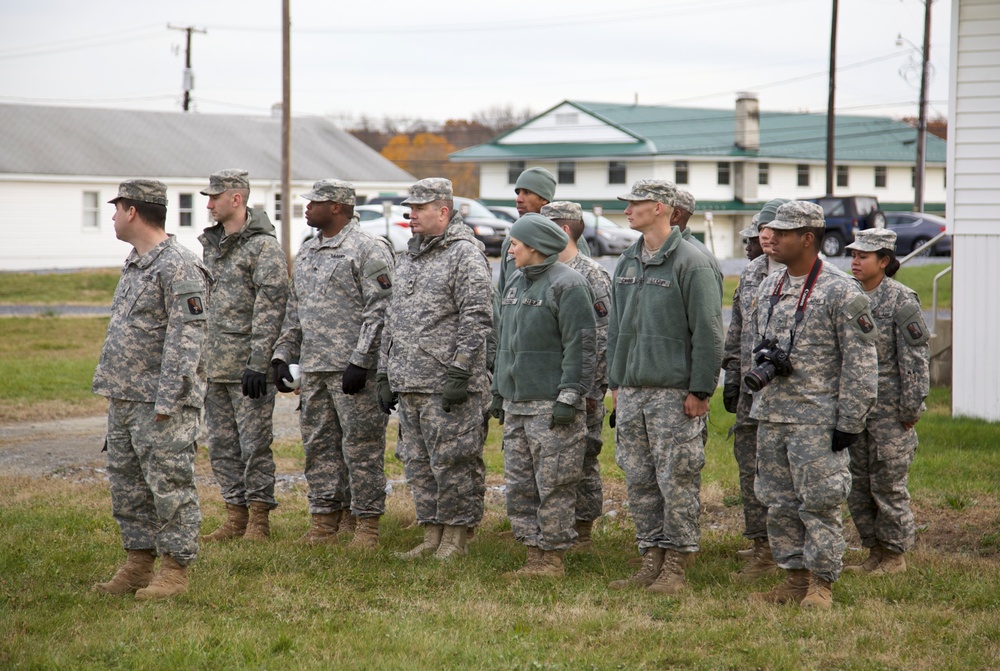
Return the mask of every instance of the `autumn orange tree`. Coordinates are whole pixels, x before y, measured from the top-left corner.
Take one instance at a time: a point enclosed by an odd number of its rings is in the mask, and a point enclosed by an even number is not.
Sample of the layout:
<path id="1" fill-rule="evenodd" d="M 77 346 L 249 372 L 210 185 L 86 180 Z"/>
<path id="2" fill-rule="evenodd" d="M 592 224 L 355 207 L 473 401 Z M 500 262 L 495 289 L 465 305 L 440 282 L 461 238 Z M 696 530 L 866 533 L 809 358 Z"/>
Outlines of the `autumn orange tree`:
<path id="1" fill-rule="evenodd" d="M 445 177 L 452 180 L 455 194 L 475 198 L 479 193 L 479 178 L 477 166 L 472 163 L 456 163 L 448 161 L 448 156 L 457 149 L 445 137 L 431 133 L 417 133 L 412 138 L 406 134 L 398 134 L 392 137 L 381 152 L 383 156 L 419 179 L 430 177 Z"/>

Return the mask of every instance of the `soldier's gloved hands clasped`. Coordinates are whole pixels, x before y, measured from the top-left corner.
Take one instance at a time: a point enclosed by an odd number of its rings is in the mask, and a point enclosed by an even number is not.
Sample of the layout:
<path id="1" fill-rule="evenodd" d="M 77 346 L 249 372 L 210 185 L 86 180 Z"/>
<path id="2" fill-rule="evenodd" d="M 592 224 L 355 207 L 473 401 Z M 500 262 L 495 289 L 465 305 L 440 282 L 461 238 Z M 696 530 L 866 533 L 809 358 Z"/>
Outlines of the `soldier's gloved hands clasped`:
<path id="1" fill-rule="evenodd" d="M 557 401 L 553 407 L 550 425 L 550 429 L 560 426 L 566 426 L 572 424 L 576 417 L 577 411 L 575 407 L 571 405 Z"/>
<path id="2" fill-rule="evenodd" d="M 366 383 L 368 373 L 368 369 L 349 363 L 342 376 L 342 390 L 345 395 L 353 395 L 362 391 Z"/>
<path id="3" fill-rule="evenodd" d="M 379 407 L 384 413 L 388 415 L 397 407 L 398 396 L 392 392 L 386 372 L 378 372 L 376 375 L 376 384 L 378 403 Z"/>
<path id="4" fill-rule="evenodd" d="M 617 420 L 616 412 L 616 408 L 614 408 L 609 415 L 609 428 L 616 428 L 616 418 Z"/>
<path id="5" fill-rule="evenodd" d="M 493 394 L 493 399 L 490 410 L 490 414 L 497 419 L 500 425 L 504 425 L 505 415 L 503 407 L 503 397 L 499 394 Z"/>
<path id="6" fill-rule="evenodd" d="M 725 383 L 723 391 L 723 401 L 726 411 L 730 413 L 736 413 L 740 394 L 740 383 L 736 381 L 731 383 Z"/>
<path id="7" fill-rule="evenodd" d="M 857 442 L 861 434 L 847 433 L 835 429 L 833 434 L 832 449 L 835 452 L 839 452 L 852 445 Z"/>
<path id="8" fill-rule="evenodd" d="M 242 375 L 241 386 L 243 395 L 255 400 L 266 395 L 266 391 L 267 375 L 247 368 Z"/>
<path id="9" fill-rule="evenodd" d="M 289 366 L 286 362 L 280 359 L 272 359 L 273 381 L 277 390 L 283 393 L 289 393 L 294 390 L 285 384 L 284 381 L 293 382 L 293 377 L 290 371 Z"/>
<path id="10" fill-rule="evenodd" d="M 442 394 L 442 407 L 446 412 L 450 412 L 452 406 L 465 403 L 468 399 L 468 384 L 472 373 L 455 366 L 449 366 L 447 373 L 447 377 Z"/>

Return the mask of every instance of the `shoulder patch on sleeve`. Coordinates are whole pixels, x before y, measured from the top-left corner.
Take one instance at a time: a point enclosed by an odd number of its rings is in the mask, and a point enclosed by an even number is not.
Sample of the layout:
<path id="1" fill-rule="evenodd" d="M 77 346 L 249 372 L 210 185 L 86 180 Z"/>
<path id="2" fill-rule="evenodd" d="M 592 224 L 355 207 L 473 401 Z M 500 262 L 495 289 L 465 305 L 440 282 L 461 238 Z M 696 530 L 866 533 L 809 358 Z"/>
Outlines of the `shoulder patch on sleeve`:
<path id="1" fill-rule="evenodd" d="M 373 279 L 378 285 L 382 292 L 386 292 L 392 289 L 392 274 L 388 265 L 385 261 L 379 258 L 372 258 L 367 261 L 362 270 L 363 274 L 366 279 Z"/>
<path id="2" fill-rule="evenodd" d="M 604 318 L 608 316 L 608 310 L 605 305 L 604 301 L 599 300 L 594 303 L 595 312 L 599 318 Z"/>
<path id="3" fill-rule="evenodd" d="M 184 322 L 206 320 L 207 316 L 204 296 L 205 292 L 202 284 L 194 280 L 186 280 L 174 284 L 174 290 L 181 303 L 183 319 Z"/>
<path id="4" fill-rule="evenodd" d="M 912 303 L 907 303 L 897 311 L 893 318 L 906 343 L 911 346 L 921 346 L 929 340 L 929 332 L 924 322 L 922 313 L 918 304 Z"/>
<path id="5" fill-rule="evenodd" d="M 877 331 L 874 319 L 870 311 L 870 303 L 868 297 L 861 293 L 849 302 L 845 309 L 846 316 L 852 327 L 861 337 L 863 342 L 869 342 L 877 337 Z"/>
<path id="6" fill-rule="evenodd" d="M 184 281 L 176 282 L 173 286 L 174 291 L 177 295 L 181 295 L 193 293 L 201 293 L 203 290 L 203 286 L 197 280 L 186 280 Z"/>

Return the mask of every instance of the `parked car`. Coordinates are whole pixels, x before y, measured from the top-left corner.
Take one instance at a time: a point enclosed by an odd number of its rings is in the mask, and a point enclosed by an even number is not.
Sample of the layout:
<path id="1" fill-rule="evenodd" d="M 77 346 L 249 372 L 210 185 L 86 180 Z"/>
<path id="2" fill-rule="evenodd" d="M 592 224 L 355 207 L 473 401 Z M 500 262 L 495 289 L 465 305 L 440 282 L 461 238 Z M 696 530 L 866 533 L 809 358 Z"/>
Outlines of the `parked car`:
<path id="1" fill-rule="evenodd" d="M 402 201 L 408 197 L 404 195 L 378 195 L 369 197 L 365 200 L 364 205 L 380 205 L 385 202 L 389 202 L 395 205 L 400 205 Z"/>
<path id="2" fill-rule="evenodd" d="M 512 223 L 516 222 L 520 215 L 519 214 L 516 207 L 510 206 L 487 206 L 487 209 L 496 217 L 512 224 Z"/>
<path id="3" fill-rule="evenodd" d="M 619 255 L 641 237 L 641 233 L 603 216 L 596 218 L 592 212 L 584 211 L 583 215 L 585 228 L 583 236 L 588 241 L 592 256 Z"/>
<path id="4" fill-rule="evenodd" d="M 829 257 L 842 255 L 847 244 L 854 241 L 856 229 L 883 228 L 886 224 L 885 214 L 881 210 L 876 197 L 872 196 L 821 196 L 823 197 L 805 199 L 820 205 L 824 211 L 826 230 L 821 246 L 821 251 Z"/>
<path id="5" fill-rule="evenodd" d="M 914 249 L 946 230 L 946 220 L 938 216 L 926 213 L 906 212 L 887 212 L 885 215 L 887 228 L 897 233 L 897 243 L 896 254 L 900 257 L 910 254 Z M 921 256 L 951 256 L 951 237 L 946 235 L 930 249 L 923 252 Z"/>
<path id="6" fill-rule="evenodd" d="M 412 234 L 409 225 L 409 221 L 405 216 L 409 211 L 408 207 L 395 205 L 392 209 L 388 234 L 382 205 L 360 205 L 355 207 L 355 213 L 359 216 L 361 229 L 372 235 L 379 236 L 388 240 L 394 252 L 399 253 L 406 250 L 410 238 Z M 317 230 L 310 228 L 303 238 L 303 242 L 314 237 Z"/>
<path id="7" fill-rule="evenodd" d="M 500 254 L 502 244 L 510 229 L 510 223 L 496 217 L 481 203 L 470 198 L 454 196 L 455 206 L 462 215 L 464 221 L 473 231 L 475 237 L 483 243 L 488 255 L 495 256 Z"/>

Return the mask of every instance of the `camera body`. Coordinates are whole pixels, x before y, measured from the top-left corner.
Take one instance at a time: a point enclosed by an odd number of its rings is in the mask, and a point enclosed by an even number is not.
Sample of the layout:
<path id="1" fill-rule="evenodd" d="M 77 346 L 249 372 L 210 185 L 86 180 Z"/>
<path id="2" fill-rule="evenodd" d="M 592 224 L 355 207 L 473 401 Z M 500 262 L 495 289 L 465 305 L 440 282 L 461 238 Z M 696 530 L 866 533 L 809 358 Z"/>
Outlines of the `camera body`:
<path id="1" fill-rule="evenodd" d="M 779 347 L 777 338 L 763 338 L 761 342 L 752 352 L 756 354 L 755 361 L 756 367 L 744 376 L 744 383 L 751 391 L 756 392 L 761 390 L 777 376 L 789 376 L 794 371 L 790 360 L 788 352 Z"/>

